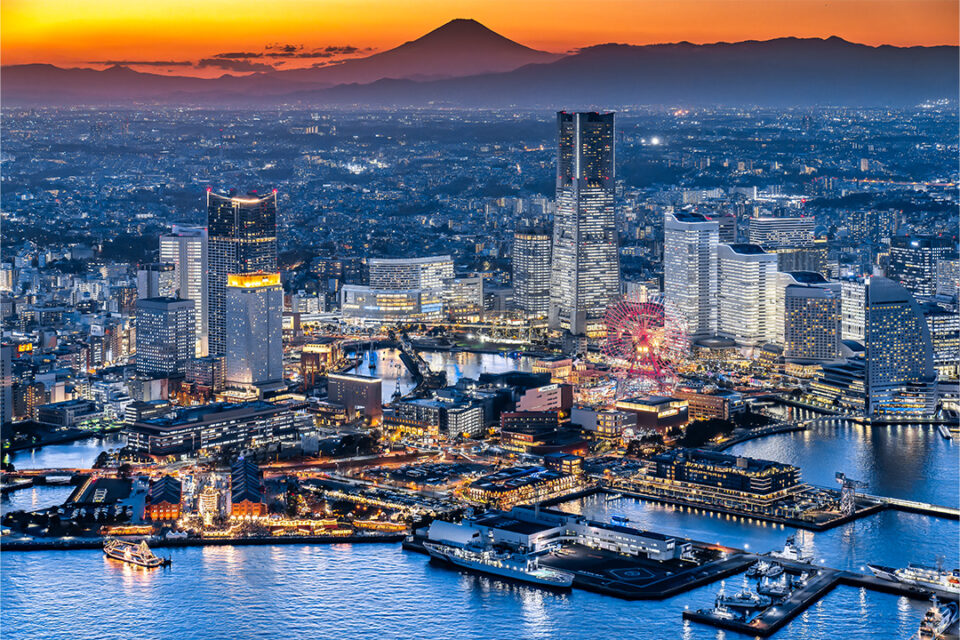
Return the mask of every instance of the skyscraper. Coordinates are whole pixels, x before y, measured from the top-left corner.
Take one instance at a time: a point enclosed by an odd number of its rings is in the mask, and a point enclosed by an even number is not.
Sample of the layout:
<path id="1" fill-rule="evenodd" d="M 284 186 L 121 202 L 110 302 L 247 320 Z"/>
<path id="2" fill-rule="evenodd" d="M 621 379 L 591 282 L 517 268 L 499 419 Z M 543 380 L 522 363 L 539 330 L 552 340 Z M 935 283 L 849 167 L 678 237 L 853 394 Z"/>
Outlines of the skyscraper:
<path id="1" fill-rule="evenodd" d="M 687 331 L 691 337 L 701 337 L 715 334 L 718 328 L 717 307 L 716 301 L 718 278 L 717 258 L 719 234 L 719 223 L 700 214 L 688 213 L 666 213 L 664 223 L 664 296 L 674 307 L 687 324 Z"/>
<path id="2" fill-rule="evenodd" d="M 553 234 L 550 322 L 552 328 L 569 330 L 572 334 L 600 335 L 603 330 L 603 318 L 607 307 L 619 294 L 620 270 L 614 196 L 615 174 L 614 113 L 571 113 L 561 112 L 557 114 L 558 136 L 558 158 L 556 180 L 556 209 Z"/>
<path id="3" fill-rule="evenodd" d="M 545 231 L 529 229 L 518 231 L 514 234 L 512 265 L 512 277 L 514 301 L 517 307 L 530 317 L 547 317 L 550 309 L 551 249 L 551 236 Z"/>
<path id="4" fill-rule="evenodd" d="M 187 361 L 195 356 L 194 301 L 167 297 L 156 297 L 137 300 L 136 349 L 136 368 L 138 373 L 149 374 L 176 375 L 184 372 Z"/>
<path id="5" fill-rule="evenodd" d="M 866 284 L 861 278 L 846 278 L 841 281 L 842 295 L 842 332 L 841 336 L 843 340 L 852 340 L 862 344 L 865 340 L 865 306 Z"/>
<path id="6" fill-rule="evenodd" d="M 723 284 L 718 289 L 718 333 L 723 336 L 733 338 L 740 344 L 755 345 L 776 341 L 776 321 L 778 286 L 777 255 L 763 251 L 759 246 L 750 244 L 720 244 L 718 248 L 718 280 Z"/>
<path id="7" fill-rule="evenodd" d="M 226 343 L 225 307 L 227 281 L 229 274 L 272 273 L 277 271 L 276 210 L 276 190 L 265 196 L 259 196 L 253 191 L 246 197 L 237 197 L 233 190 L 229 196 L 214 194 L 209 188 L 207 192 L 208 240 L 208 310 L 209 354 L 225 355 Z"/>
<path id="8" fill-rule="evenodd" d="M 906 288 L 887 278 L 875 276 L 870 278 L 866 294 L 866 363 L 867 415 L 897 414 L 930 415 L 936 409 L 936 375 L 930 331 L 920 307 L 914 298 Z"/>
<path id="9" fill-rule="evenodd" d="M 228 276 L 225 301 L 225 319 L 229 329 L 226 342 L 226 378 L 228 383 L 244 385 L 259 385 L 283 380 L 282 355 L 282 313 L 283 295 L 279 273 L 254 273 Z"/>
<path id="10" fill-rule="evenodd" d="M 196 357 L 206 357 L 208 350 L 208 307 L 207 284 L 208 259 L 207 240 L 207 230 L 204 226 L 194 225 L 174 224 L 171 233 L 160 236 L 160 260 L 174 265 L 174 282 L 175 292 L 178 297 L 195 301 Z"/>
<path id="11" fill-rule="evenodd" d="M 831 361 L 841 357 L 841 311 L 842 295 L 840 283 L 828 282 L 822 275 L 812 272 L 780 272 L 778 277 L 780 281 L 782 313 L 777 313 L 782 320 L 782 330 L 785 359 L 800 363 L 814 363 Z"/>
<path id="12" fill-rule="evenodd" d="M 937 268 L 940 261 L 956 258 L 956 247 L 950 239 L 933 236 L 897 236 L 892 239 L 890 248 L 889 267 L 886 275 L 891 279 L 898 282 L 915 296 L 933 296 L 936 292 Z"/>
<path id="13" fill-rule="evenodd" d="M 175 276 L 175 265 L 165 262 L 141 265 L 137 272 L 137 297 L 142 299 L 160 297 L 173 297 L 176 289 Z"/>

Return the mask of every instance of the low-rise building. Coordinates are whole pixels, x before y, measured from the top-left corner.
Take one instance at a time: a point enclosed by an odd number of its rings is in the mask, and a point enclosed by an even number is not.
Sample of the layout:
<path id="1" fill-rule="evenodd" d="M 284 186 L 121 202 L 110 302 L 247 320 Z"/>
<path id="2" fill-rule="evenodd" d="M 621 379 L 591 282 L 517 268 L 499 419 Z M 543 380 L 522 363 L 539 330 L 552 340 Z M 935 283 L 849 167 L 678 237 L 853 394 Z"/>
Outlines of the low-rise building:
<path id="1" fill-rule="evenodd" d="M 154 521 L 174 521 L 180 518 L 181 512 L 181 482 L 172 476 L 163 476 L 152 481 L 145 501 L 144 518 Z"/>

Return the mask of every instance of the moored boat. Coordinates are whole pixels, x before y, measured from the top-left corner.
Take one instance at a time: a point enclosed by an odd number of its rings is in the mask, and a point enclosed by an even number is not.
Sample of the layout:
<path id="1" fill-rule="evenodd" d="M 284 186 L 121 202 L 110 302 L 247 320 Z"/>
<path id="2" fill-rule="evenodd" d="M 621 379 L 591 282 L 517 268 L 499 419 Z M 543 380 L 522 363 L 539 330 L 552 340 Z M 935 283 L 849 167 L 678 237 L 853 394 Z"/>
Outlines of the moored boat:
<path id="1" fill-rule="evenodd" d="M 425 541 L 423 545 L 431 557 L 445 561 L 459 567 L 484 573 L 553 588 L 571 588 L 574 577 L 572 573 L 540 566 L 536 558 L 519 554 L 499 552 L 491 548 L 454 547 Z"/>
<path id="2" fill-rule="evenodd" d="M 893 568 L 880 565 L 866 565 L 875 576 L 883 579 L 924 588 L 933 588 L 960 595 L 960 570 L 947 571 L 939 567 L 929 567 L 910 563 L 906 568 Z"/>
<path id="3" fill-rule="evenodd" d="M 920 640 L 936 640 L 944 635 L 958 618 L 958 605 L 954 602 L 940 603 L 935 594 L 931 599 L 932 605 L 925 613 L 918 630 L 916 637 Z"/>

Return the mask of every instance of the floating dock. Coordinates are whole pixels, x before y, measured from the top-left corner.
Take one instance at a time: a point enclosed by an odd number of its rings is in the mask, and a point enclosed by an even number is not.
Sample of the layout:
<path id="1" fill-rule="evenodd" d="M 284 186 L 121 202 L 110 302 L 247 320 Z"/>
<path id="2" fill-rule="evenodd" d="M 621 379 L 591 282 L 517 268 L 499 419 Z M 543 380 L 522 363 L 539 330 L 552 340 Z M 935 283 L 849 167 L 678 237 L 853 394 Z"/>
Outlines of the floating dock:
<path id="1" fill-rule="evenodd" d="M 942 601 L 957 601 L 958 595 L 939 590 L 922 588 L 885 580 L 874 576 L 776 559 L 788 573 L 795 574 L 818 571 L 818 575 L 808 580 L 805 586 L 795 590 L 786 598 L 775 602 L 755 616 L 746 620 L 728 620 L 717 617 L 709 610 L 683 611 L 683 619 L 735 632 L 760 637 L 769 637 L 840 584 L 898 595 L 918 600 L 927 600 L 934 594 Z M 754 556 L 758 561 L 761 556 Z"/>

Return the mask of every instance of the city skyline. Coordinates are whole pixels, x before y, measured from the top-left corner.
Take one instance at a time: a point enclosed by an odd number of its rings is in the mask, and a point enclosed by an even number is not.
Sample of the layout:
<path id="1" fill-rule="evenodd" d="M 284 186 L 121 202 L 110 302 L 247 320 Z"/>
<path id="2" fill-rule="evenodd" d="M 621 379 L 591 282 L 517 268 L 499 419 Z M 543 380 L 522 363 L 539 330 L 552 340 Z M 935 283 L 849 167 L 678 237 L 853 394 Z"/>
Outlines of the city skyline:
<path id="1" fill-rule="evenodd" d="M 938 0 L 599 0 L 595 3 L 281 0 L 275 3 L 161 0 L 150 6 L 13 0 L 2 4 L 0 267 L 0 626 L 10 638 L 269 638 L 293 628 L 306 637 L 608 640 L 622 638 L 735 637 L 954 640 L 960 630 L 960 198 L 958 84 L 957 7 Z M 57 64 L 16 64 L 39 51 Z"/>

